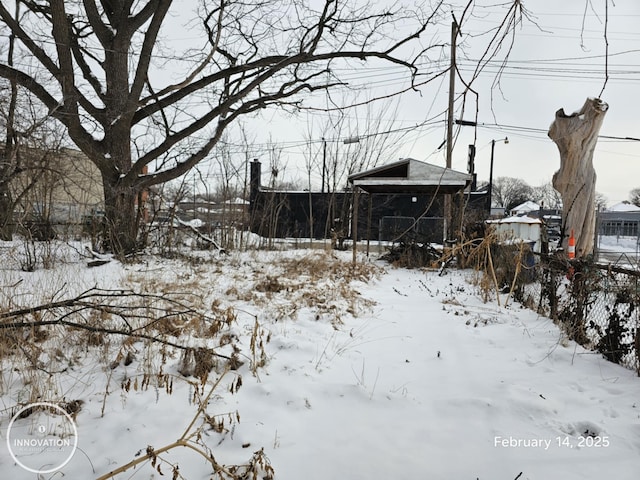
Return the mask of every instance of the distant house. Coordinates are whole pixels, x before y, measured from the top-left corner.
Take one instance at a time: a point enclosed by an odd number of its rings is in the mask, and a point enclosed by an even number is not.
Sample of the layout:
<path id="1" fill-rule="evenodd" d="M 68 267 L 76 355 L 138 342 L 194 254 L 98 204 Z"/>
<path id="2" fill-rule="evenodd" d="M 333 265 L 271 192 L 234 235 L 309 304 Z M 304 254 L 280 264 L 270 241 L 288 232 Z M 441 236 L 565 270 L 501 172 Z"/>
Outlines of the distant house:
<path id="1" fill-rule="evenodd" d="M 512 217 L 513 216 L 529 215 L 532 212 L 536 212 L 540 210 L 540 205 L 532 201 L 527 201 L 511 209 L 510 213 Z"/>
<path id="2" fill-rule="evenodd" d="M 195 202 L 189 201 L 179 202 L 177 214 L 180 219 L 187 221 L 197 219 L 202 222 L 199 228 L 203 228 L 208 231 L 221 227 L 241 227 L 245 221 L 249 202 L 240 198 L 236 198 L 220 202 L 215 202 L 199 200 Z"/>
<path id="3" fill-rule="evenodd" d="M 624 202 L 624 201 L 613 205 L 605 210 L 607 212 L 640 212 L 640 207 L 637 206 L 629 202 Z"/>
<path id="4" fill-rule="evenodd" d="M 622 202 L 611 207 L 604 211 L 598 212 L 598 231 L 600 235 L 609 236 L 626 236 L 637 237 L 640 233 L 640 208 L 630 203 Z"/>
<path id="5" fill-rule="evenodd" d="M 51 154 L 43 169 L 27 170 L 16 178 L 10 186 L 16 198 L 21 192 L 25 192 L 16 208 L 14 216 L 16 223 L 21 224 L 25 222 L 44 222 L 56 226 L 74 225 L 80 227 L 87 217 L 103 210 L 104 199 L 101 175 L 96 166 L 82 153 L 72 149 L 64 148 Z"/>

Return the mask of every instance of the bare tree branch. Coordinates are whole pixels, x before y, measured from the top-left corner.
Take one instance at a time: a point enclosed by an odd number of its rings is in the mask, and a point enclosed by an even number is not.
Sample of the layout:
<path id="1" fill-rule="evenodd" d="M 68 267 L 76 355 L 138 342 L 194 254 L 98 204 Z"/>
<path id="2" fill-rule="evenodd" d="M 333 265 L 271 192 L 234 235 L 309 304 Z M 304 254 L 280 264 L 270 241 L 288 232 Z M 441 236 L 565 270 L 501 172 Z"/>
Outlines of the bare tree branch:
<path id="1" fill-rule="evenodd" d="M 167 340 L 167 334 L 158 332 L 154 334 L 154 327 L 165 320 L 199 316 L 211 322 L 217 321 L 199 312 L 175 298 L 171 298 L 166 295 L 143 294 L 127 290 L 107 290 L 92 288 L 70 299 L 51 302 L 31 307 L 18 309 L 0 313 L 0 330 L 38 327 L 56 325 L 99 333 L 121 335 L 162 344 L 182 350 L 188 350 L 194 347 Z M 121 319 L 126 328 L 118 328 L 106 325 L 71 320 L 84 311 L 94 311 L 113 315 Z M 229 356 L 217 353 L 212 350 L 212 354 L 220 358 L 231 360 Z M 49 319 L 44 314 L 51 314 L 55 316 L 59 313 L 58 317 Z M 125 303 L 131 300 L 135 303 Z"/>
<path id="2" fill-rule="evenodd" d="M 171 43 L 163 44 L 164 34 L 174 30 L 171 8 L 181 8 L 185 3 L 168 0 L 84 0 L 76 2 L 25 0 L 26 13 L 19 23 L 0 2 L 0 22 L 17 38 L 22 53 L 31 59 L 18 69 L 0 61 L 0 74 L 33 93 L 67 129 L 70 137 L 102 172 L 110 248 L 136 249 L 135 203 L 140 190 L 182 175 L 209 155 L 227 128 L 241 117 L 265 108 L 278 107 L 300 109 L 309 105 L 308 94 L 347 87 L 348 82 L 340 78 L 339 67 L 354 62 L 392 65 L 404 68 L 414 90 L 420 85 L 418 63 L 428 50 L 438 46 L 421 44 L 422 36 L 442 18 L 445 1 L 408 8 L 398 5 L 390 9 L 370 3 L 355 5 L 345 0 L 324 0 L 317 5 L 269 0 L 258 2 L 204 2 L 190 18 L 190 26 L 210 44 L 204 53 L 188 48 L 181 51 Z M 160 172 L 142 175 L 144 168 L 159 158 L 172 158 Z M 136 156 L 132 151 L 132 138 L 146 129 L 145 144 L 138 142 Z M 180 76 L 177 81 L 157 73 L 170 71 Z M 186 69 L 187 53 L 195 58 Z M 49 27 L 54 43 L 47 38 Z M 400 92 L 387 92 L 385 98 Z"/>

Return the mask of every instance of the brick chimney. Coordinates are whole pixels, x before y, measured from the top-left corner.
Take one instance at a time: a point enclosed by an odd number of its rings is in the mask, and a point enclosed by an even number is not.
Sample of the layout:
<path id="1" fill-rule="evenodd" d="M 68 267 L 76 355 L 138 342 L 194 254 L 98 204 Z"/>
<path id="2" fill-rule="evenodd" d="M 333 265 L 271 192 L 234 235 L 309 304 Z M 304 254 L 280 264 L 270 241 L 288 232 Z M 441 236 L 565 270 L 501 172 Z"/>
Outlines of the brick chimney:
<path id="1" fill-rule="evenodd" d="M 260 189 L 261 183 L 261 163 L 255 158 L 250 164 L 250 181 L 249 188 L 250 186 L 249 199 L 251 208 L 253 208 L 257 199 L 258 193 Z"/>

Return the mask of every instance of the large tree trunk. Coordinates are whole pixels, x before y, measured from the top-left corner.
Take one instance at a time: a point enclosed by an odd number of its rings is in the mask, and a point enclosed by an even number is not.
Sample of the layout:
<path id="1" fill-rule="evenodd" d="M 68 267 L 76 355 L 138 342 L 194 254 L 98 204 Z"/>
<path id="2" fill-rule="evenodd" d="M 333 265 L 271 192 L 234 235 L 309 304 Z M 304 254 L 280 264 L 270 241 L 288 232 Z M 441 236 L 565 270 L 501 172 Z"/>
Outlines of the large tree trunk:
<path id="1" fill-rule="evenodd" d="M 112 182 L 107 178 L 103 178 L 103 183 L 105 203 L 105 224 L 104 239 L 105 243 L 104 247 L 120 256 L 123 256 L 135 252 L 139 246 L 138 243 L 138 218 L 136 214 L 136 201 L 138 193 L 135 189 L 128 186 L 124 186 L 117 182 Z"/>
<path id="2" fill-rule="evenodd" d="M 563 203 L 563 218 L 564 236 L 561 244 L 566 250 L 569 233 L 574 230 L 576 242 L 576 257 L 593 253 L 595 229 L 595 191 L 596 173 L 593 167 L 593 155 L 599 133 L 608 105 L 600 99 L 588 98 L 580 111 L 567 115 L 562 108 L 556 112 L 555 119 L 549 130 L 548 135 L 558 147 L 561 159 L 560 169 L 553 175 L 553 187 L 560 192 Z"/>
<path id="3" fill-rule="evenodd" d="M 118 122 L 116 113 L 111 111 L 110 116 L 114 118 L 112 130 L 105 137 L 105 143 L 111 156 L 111 164 L 101 171 L 104 191 L 106 230 L 104 236 L 107 249 L 121 257 L 135 252 L 140 246 L 138 240 L 139 219 L 136 213 L 136 205 L 140 189 L 136 184 L 137 177 L 128 176 L 132 167 L 130 132 L 123 124 Z"/>
<path id="4" fill-rule="evenodd" d="M 0 240 L 5 241 L 11 241 L 13 238 L 13 203 L 11 197 L 11 193 L 7 182 L 0 182 Z"/>

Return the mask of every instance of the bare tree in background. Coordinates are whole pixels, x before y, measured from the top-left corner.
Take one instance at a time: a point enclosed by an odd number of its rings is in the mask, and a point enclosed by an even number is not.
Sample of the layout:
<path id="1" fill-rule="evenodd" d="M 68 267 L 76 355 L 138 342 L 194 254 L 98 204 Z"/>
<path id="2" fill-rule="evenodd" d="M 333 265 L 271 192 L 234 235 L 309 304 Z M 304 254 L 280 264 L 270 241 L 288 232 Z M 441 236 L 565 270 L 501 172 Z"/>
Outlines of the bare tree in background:
<path id="1" fill-rule="evenodd" d="M 241 117 L 274 106 L 302 109 L 309 93 L 324 92 L 347 84 L 339 78 L 340 66 L 390 64 L 404 67 L 414 87 L 435 77 L 432 73 L 419 80 L 417 63 L 428 50 L 440 51 L 442 44 L 421 43 L 420 36 L 450 12 L 443 2 L 413 7 L 398 5 L 389 8 L 371 4 L 326 0 L 315 7 L 298 2 L 271 0 L 260 2 L 174 2 L 170 0 L 52 1 L 25 0 L 16 2 L 24 10 L 20 12 L 0 2 L 0 29 L 16 38 L 15 53 L 23 59 L 18 66 L 0 61 L 0 75 L 32 92 L 47 108 L 50 115 L 60 121 L 77 147 L 99 168 L 103 180 L 108 247 L 122 254 L 137 248 L 136 198 L 142 189 L 179 177 L 208 156 L 227 128 Z M 202 38 L 181 51 L 174 33 L 187 23 L 191 37 Z M 145 166 L 161 165 L 160 170 L 144 175 Z M 415 30 L 399 35 L 405 25 L 412 25 Z M 181 26 L 174 17 L 184 19 Z"/>
<path id="2" fill-rule="evenodd" d="M 323 128 L 323 136 L 334 139 L 328 150 L 328 182 L 332 187 L 332 191 L 336 191 L 346 186 L 348 175 L 372 168 L 380 164 L 397 160 L 396 155 L 399 145 L 409 130 L 399 128 L 397 123 L 398 113 L 398 102 L 390 99 L 377 105 L 367 104 L 361 109 L 352 109 L 346 114 L 342 113 L 335 119 L 329 119 Z M 357 103 L 357 99 L 350 102 L 346 98 L 344 103 Z"/>
<path id="3" fill-rule="evenodd" d="M 596 192 L 595 196 L 595 200 L 596 210 L 599 211 L 604 211 L 607 209 L 608 199 L 605 195 L 599 192 Z"/>
<path id="4" fill-rule="evenodd" d="M 335 193 L 347 189 L 347 180 L 349 175 L 395 160 L 398 146 L 410 130 L 397 127 L 397 102 L 391 99 L 376 105 L 368 103 L 359 108 L 352 109 L 347 112 L 342 111 L 330 112 L 324 121 L 319 125 L 314 125 L 309 121 L 308 141 L 314 147 L 320 147 L 310 151 L 306 163 L 309 192 L 318 185 L 312 185 L 311 177 L 322 178 L 321 183 L 329 194 L 325 226 L 324 237 L 328 238 L 331 231 L 336 228 L 335 235 L 344 237 L 349 235 L 346 230 L 350 205 L 350 197 L 343 196 L 343 203 L 339 205 Z M 321 136 L 311 130 L 315 127 L 320 130 L 323 140 L 321 144 L 312 143 L 312 139 Z M 344 98 L 342 103 L 359 104 L 357 96 L 350 99 Z M 313 229 L 311 217 L 309 223 Z"/>
<path id="5" fill-rule="evenodd" d="M 499 177 L 493 181 L 492 194 L 492 200 L 495 205 L 505 208 L 508 211 L 520 204 L 533 199 L 534 193 L 533 188 L 523 180 L 518 178 L 508 177 Z"/>
<path id="6" fill-rule="evenodd" d="M 559 193 L 549 181 L 548 183 L 532 188 L 532 200 L 539 204 L 546 209 L 562 209 L 562 199 Z"/>
<path id="7" fill-rule="evenodd" d="M 640 188 L 635 188 L 630 191 L 629 195 L 629 199 L 632 204 L 636 206 L 640 207 Z"/>
<path id="8" fill-rule="evenodd" d="M 60 150 L 62 136 L 42 112 L 34 105 L 32 96 L 27 94 L 14 79 L 0 84 L 0 130 L 4 134 L 3 143 L 0 149 L 0 240 L 11 240 L 14 232 L 15 212 L 18 205 L 23 204 L 23 212 L 28 209 L 24 207 L 25 196 L 31 191 L 44 174 L 51 157 Z M 7 66 L 13 66 L 17 55 L 15 50 L 16 40 L 15 35 L 9 35 L 5 53 Z"/>
<path id="9" fill-rule="evenodd" d="M 278 231 L 279 219 L 283 209 L 286 207 L 286 196 L 281 195 L 277 192 L 286 187 L 281 180 L 286 166 L 281 159 L 282 152 L 280 148 L 272 144 L 268 149 L 269 169 L 269 179 L 267 191 L 264 196 L 264 203 L 261 210 L 262 216 L 260 220 L 259 230 L 268 240 L 267 247 L 272 249 L 274 245 L 273 241 L 278 235 Z"/>
<path id="10" fill-rule="evenodd" d="M 242 223 L 242 212 L 238 212 L 238 206 L 234 203 L 243 194 L 244 170 L 245 155 L 234 155 L 228 143 L 220 143 L 216 146 L 214 156 L 217 168 L 215 177 L 217 178 L 215 196 L 215 201 L 219 203 L 216 209 L 218 214 L 215 222 L 219 222 L 220 244 L 227 250 L 232 249 L 237 226 Z"/>
<path id="11" fill-rule="evenodd" d="M 164 256 L 171 257 L 176 254 L 176 248 L 180 242 L 179 233 L 180 218 L 179 213 L 180 204 L 192 196 L 191 186 L 185 175 L 179 181 L 169 182 L 150 189 L 149 194 L 150 214 L 148 223 L 141 233 L 147 237 L 144 242 L 150 241 L 151 246 L 159 253 Z"/>

